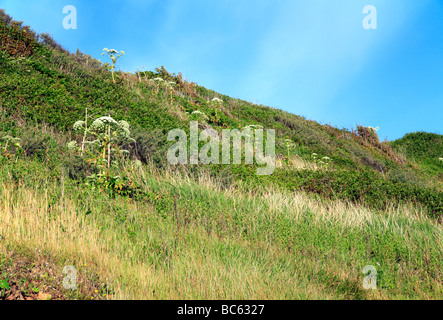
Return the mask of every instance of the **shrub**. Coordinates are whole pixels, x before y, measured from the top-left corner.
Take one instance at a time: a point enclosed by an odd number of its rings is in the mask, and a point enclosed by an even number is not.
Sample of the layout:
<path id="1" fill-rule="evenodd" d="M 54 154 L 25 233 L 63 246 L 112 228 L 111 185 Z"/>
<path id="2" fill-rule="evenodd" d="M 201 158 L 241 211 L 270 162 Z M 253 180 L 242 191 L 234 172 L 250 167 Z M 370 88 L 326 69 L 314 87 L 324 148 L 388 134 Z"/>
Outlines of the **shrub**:
<path id="1" fill-rule="evenodd" d="M 5 51 L 12 56 L 29 56 L 33 54 L 37 43 L 36 40 L 36 36 L 35 32 L 31 30 L 29 26 L 22 26 L 23 22 L 13 21 L 10 16 L 5 13 L 3 9 L 0 12 L 0 48 Z"/>
<path id="2" fill-rule="evenodd" d="M 86 162 L 84 158 L 78 155 L 68 154 L 63 161 L 63 165 L 67 170 L 68 175 L 70 179 L 77 180 L 83 180 L 95 173 L 98 173 L 98 170 Z"/>
<path id="3" fill-rule="evenodd" d="M 131 158 L 136 158 L 146 164 L 153 163 L 156 167 L 163 168 L 167 165 L 166 160 L 166 155 L 168 146 L 163 142 L 167 141 L 167 135 L 160 129 L 155 129 L 151 131 L 148 131 L 138 128 L 133 131 L 133 139 L 135 140 L 135 144 L 132 144 L 133 147 L 129 149 Z"/>
<path id="4" fill-rule="evenodd" d="M 425 187 L 426 186 L 426 182 L 414 173 L 411 169 L 407 168 L 393 168 L 389 173 L 389 178 L 392 182 L 397 183 L 401 183 L 413 185 L 421 187 Z"/>
<path id="5" fill-rule="evenodd" d="M 376 159 L 375 160 L 372 156 L 368 155 L 369 156 L 363 156 L 361 159 L 361 160 L 363 164 L 368 166 L 379 172 L 384 173 L 386 172 L 386 168 L 385 164 Z"/>
<path id="6" fill-rule="evenodd" d="M 380 143 L 379 138 L 376 132 L 378 129 L 378 128 L 359 126 L 357 126 L 358 133 L 360 137 L 361 137 L 369 142 L 374 145 L 379 145 Z"/>
<path id="7" fill-rule="evenodd" d="M 41 44 L 42 44 L 55 50 L 57 50 L 66 54 L 69 54 L 69 52 L 65 49 L 58 43 L 57 43 L 49 33 L 43 33 L 38 35 Z"/>

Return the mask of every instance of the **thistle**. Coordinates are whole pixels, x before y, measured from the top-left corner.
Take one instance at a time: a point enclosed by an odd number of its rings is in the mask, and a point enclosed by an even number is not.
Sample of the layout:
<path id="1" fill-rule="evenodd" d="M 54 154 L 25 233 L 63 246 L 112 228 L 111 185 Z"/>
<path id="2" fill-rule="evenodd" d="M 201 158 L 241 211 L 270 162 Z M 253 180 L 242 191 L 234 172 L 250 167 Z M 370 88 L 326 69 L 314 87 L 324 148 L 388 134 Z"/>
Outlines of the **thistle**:
<path id="1" fill-rule="evenodd" d="M 124 51 L 120 51 L 120 54 L 117 50 L 113 49 L 104 48 L 103 51 L 105 51 L 101 54 L 102 56 L 106 53 L 108 54 L 112 62 L 112 66 L 108 67 L 111 69 L 113 82 L 115 83 L 114 70 L 115 72 L 115 65 L 117 61 L 117 59 L 121 57 L 122 55 L 126 55 Z"/>

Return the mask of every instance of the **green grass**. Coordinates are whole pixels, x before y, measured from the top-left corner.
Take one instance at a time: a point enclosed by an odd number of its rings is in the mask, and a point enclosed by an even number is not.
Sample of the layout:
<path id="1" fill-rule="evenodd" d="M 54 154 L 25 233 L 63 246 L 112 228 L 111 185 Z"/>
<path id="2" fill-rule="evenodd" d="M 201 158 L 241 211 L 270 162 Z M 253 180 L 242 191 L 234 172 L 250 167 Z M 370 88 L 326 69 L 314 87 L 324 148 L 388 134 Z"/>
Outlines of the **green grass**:
<path id="1" fill-rule="evenodd" d="M 222 191 L 208 176 L 202 176 L 196 182 L 172 171 L 166 175 L 153 172 L 147 173 L 144 168 L 133 177 L 142 186 L 143 196 L 136 200 L 122 197 L 110 198 L 104 193 L 89 190 L 83 186 L 57 180 L 32 187 L 21 182 L 8 182 L 1 197 L 3 226 L 10 224 L 14 225 L 0 230 L 8 244 L 19 243 L 27 247 L 38 247 L 64 260 L 68 257 L 75 263 L 84 261 L 100 274 L 106 285 L 115 289 L 117 298 L 190 299 L 435 299 L 441 298 L 442 228 L 423 213 L 407 207 L 382 214 L 339 202 L 320 203 L 304 195 L 265 191 L 263 196 L 249 194 L 240 188 Z M 362 288 L 362 268 L 367 265 L 375 265 L 379 273 L 377 292 L 369 292 Z M 24 210 L 9 217 L 7 208 L 19 207 Z M 146 268 L 146 273 L 138 274 L 140 268 Z M 37 213 L 31 208 L 40 208 Z"/>
<path id="2" fill-rule="evenodd" d="M 379 142 L 351 130 L 334 128 L 279 110 L 232 98 L 183 80 L 181 74 L 171 74 L 163 68 L 136 74 L 116 72 L 114 84 L 106 67 L 82 52 L 71 54 L 45 35 L 41 43 L 24 35 L 20 28 L 6 24 L 0 14 L 0 140 L 7 135 L 20 139 L 21 148 L 0 143 L 0 281 L 7 282 L 9 289 L 2 292 L 2 298 L 33 297 L 23 281 L 48 291 L 54 299 L 103 299 L 103 291 L 110 295 L 105 298 L 161 299 L 441 299 L 443 184 L 443 163 L 439 161 L 442 135 L 415 132 L 393 142 Z M 216 130 L 237 129 L 254 124 L 277 130 L 277 153 L 288 155 L 284 139 L 291 139 L 296 146 L 270 176 L 255 176 L 255 165 L 169 166 L 166 160 L 167 134 L 170 129 L 181 128 L 188 132 L 192 111 L 201 111 L 209 117 L 205 122 Z M 74 139 L 80 142 L 82 137 L 71 130 L 75 121 L 84 119 L 86 107 L 92 119 L 110 114 L 115 120 L 128 120 L 135 143 L 120 146 L 130 151 L 127 161 L 114 171 L 124 179 L 127 193 L 118 192 L 114 187 L 101 192 L 87 184 L 86 178 L 98 170 L 83 158 L 68 151 L 66 144 Z M 53 279 L 36 278 L 35 274 L 10 267 L 20 260 L 26 266 L 45 260 L 52 265 Z M 76 265 L 82 285 L 74 292 L 63 289 L 60 284 L 62 267 L 68 264 Z M 363 268 L 374 264 L 378 273 L 378 290 L 363 290 Z M 326 169 L 313 162 L 312 153 L 331 158 L 331 163 Z M 152 80 L 158 77 L 177 83 L 173 91 Z M 143 162 L 142 168 L 132 168 L 135 158 Z M 222 99 L 220 106 L 210 102 L 215 97 Z M 45 265 L 39 264 L 43 273 L 48 271 Z"/>
<path id="3" fill-rule="evenodd" d="M 393 142 L 392 145 L 399 150 L 407 155 L 411 160 L 415 160 L 428 174 L 432 175 L 441 181 L 443 181 L 443 174 L 442 170 L 443 166 L 443 162 L 438 158 L 443 158 L 443 136 L 438 134 L 422 132 L 406 134 L 404 137 Z"/>

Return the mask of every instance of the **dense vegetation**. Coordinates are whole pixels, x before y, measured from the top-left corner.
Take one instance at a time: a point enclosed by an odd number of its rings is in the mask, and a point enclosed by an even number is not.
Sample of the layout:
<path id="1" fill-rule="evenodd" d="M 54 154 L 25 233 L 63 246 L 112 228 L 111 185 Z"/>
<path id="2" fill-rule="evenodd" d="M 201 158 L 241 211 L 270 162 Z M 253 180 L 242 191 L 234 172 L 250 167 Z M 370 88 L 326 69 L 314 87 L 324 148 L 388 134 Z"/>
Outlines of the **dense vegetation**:
<path id="1" fill-rule="evenodd" d="M 49 286 L 42 278 L 32 278 L 37 288 L 33 292 L 23 286 L 20 273 L 8 273 L 12 258 L 29 260 L 29 249 L 40 247 L 62 267 L 70 259 L 81 265 L 87 262 L 96 273 L 86 280 L 77 295 L 58 295 L 54 297 L 100 298 L 112 291 L 117 297 L 170 298 L 441 298 L 443 187 L 443 135 L 415 132 L 393 142 L 380 142 L 374 129 L 359 127 L 355 130 L 339 129 L 279 110 L 228 97 L 184 80 L 181 74 L 170 73 L 164 68 L 134 74 L 118 71 L 111 75 L 108 66 L 80 52 L 68 53 L 47 34 L 38 35 L 0 10 L 0 245 L 0 279 L 16 287 L 13 293 L 0 290 L 0 296 L 31 296 Z M 180 128 L 189 133 L 189 120 L 200 120 L 201 128 L 240 129 L 251 124 L 276 129 L 278 166 L 271 176 L 256 176 L 255 165 L 192 165 L 170 166 L 166 160 L 166 152 L 171 143 L 166 140 L 169 129 Z M 84 147 L 84 131 L 74 130 L 74 124 L 81 120 L 91 123 L 104 115 L 129 124 L 131 138 L 118 140 L 111 149 L 111 134 L 101 133 L 101 143 L 88 158 L 80 147 L 74 151 L 67 146 L 71 140 Z M 379 266 L 379 292 L 369 292 L 361 289 L 361 269 L 370 264 Z M 23 208 L 15 217 L 12 208 Z M 90 232 L 81 236 L 83 228 Z"/>

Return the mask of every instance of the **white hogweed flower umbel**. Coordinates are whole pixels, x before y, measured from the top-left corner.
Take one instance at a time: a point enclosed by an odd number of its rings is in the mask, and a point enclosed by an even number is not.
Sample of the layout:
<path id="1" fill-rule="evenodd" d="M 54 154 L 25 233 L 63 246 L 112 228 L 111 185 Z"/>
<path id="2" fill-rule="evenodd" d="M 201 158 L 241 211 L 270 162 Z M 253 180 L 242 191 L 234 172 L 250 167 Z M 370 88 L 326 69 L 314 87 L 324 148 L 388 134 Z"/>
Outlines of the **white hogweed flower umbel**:
<path id="1" fill-rule="evenodd" d="M 134 164 L 134 168 L 135 167 L 139 168 L 142 167 L 142 162 L 139 160 L 135 160 Z"/>
<path id="2" fill-rule="evenodd" d="M 224 101 L 216 97 L 212 99 L 212 102 L 217 103 L 221 103 Z"/>
<path id="3" fill-rule="evenodd" d="M 96 119 L 91 125 L 91 127 L 97 129 L 101 129 L 104 125 L 103 121 L 99 120 L 101 119 Z"/>
<path id="4" fill-rule="evenodd" d="M 130 125 L 129 124 L 127 121 L 123 120 L 122 120 L 118 122 L 121 127 L 129 130 Z"/>
<path id="5" fill-rule="evenodd" d="M 208 118 L 206 114 L 198 110 L 196 110 L 192 112 L 191 115 L 195 115 L 203 117 L 204 119 Z"/>
<path id="6" fill-rule="evenodd" d="M 78 121 L 74 123 L 73 128 L 76 132 L 78 130 L 83 129 L 84 125 L 85 125 L 85 121 Z"/>
<path id="7" fill-rule="evenodd" d="M 67 146 L 68 150 L 72 150 L 76 148 L 77 147 L 77 143 L 76 141 L 72 141 L 68 143 Z"/>
<path id="8" fill-rule="evenodd" d="M 118 124 L 118 122 L 111 117 L 107 116 L 103 116 L 97 119 L 98 120 L 99 120 L 103 122 L 103 123 L 110 124 Z"/>
<path id="9" fill-rule="evenodd" d="M 126 127 L 121 127 L 122 132 L 122 136 L 126 138 L 129 138 L 130 134 L 130 133 L 129 129 L 125 128 Z"/>

